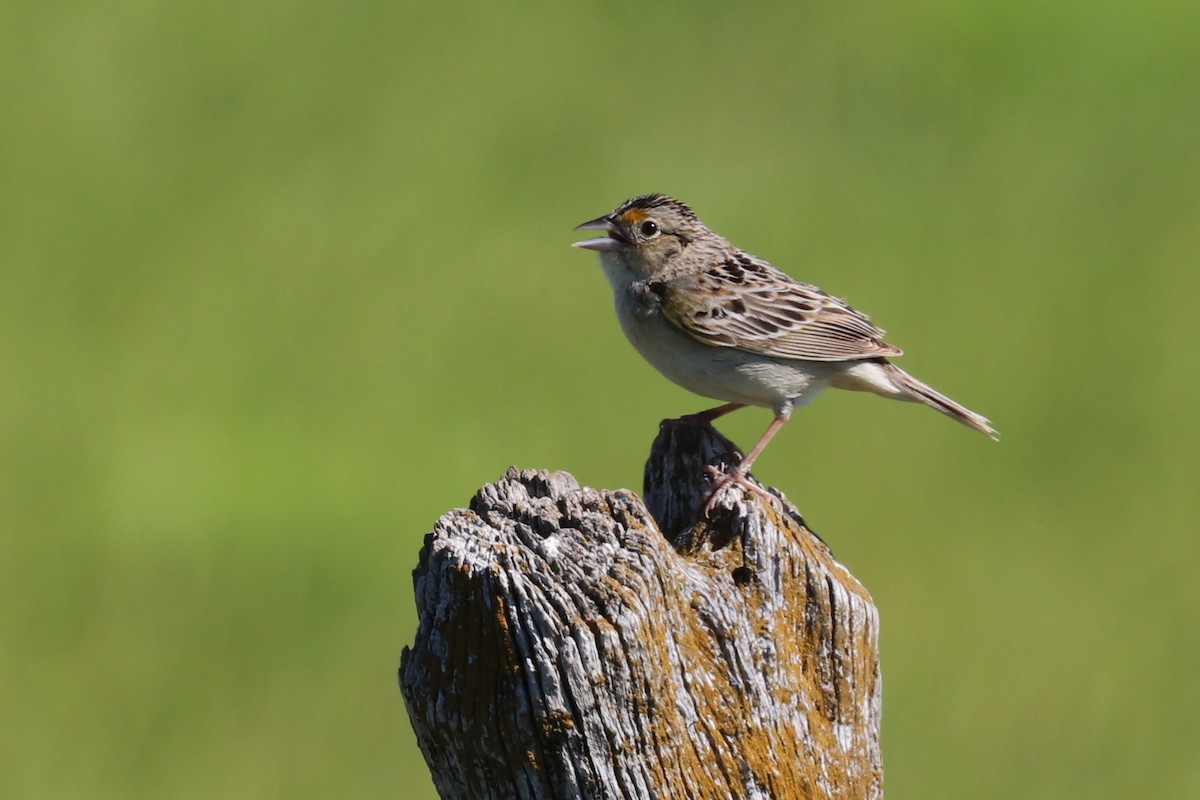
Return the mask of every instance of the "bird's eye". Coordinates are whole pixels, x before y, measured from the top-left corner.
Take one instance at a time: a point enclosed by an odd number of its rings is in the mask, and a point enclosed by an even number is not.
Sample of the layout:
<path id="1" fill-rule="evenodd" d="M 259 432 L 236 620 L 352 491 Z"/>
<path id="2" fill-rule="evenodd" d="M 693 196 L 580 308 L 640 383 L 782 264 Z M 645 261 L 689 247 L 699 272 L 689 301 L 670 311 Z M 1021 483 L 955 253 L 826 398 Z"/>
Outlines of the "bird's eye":
<path id="1" fill-rule="evenodd" d="M 659 233 L 659 226 L 652 220 L 645 220 L 639 227 L 640 233 L 647 238 L 651 238 Z"/>

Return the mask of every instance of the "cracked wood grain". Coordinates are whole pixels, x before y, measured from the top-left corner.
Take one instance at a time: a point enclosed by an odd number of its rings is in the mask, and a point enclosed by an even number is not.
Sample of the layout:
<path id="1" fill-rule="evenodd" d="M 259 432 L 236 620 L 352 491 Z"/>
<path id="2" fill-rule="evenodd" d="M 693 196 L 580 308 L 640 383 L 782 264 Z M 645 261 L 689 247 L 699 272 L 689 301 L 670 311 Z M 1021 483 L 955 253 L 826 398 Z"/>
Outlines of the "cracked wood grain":
<path id="1" fill-rule="evenodd" d="M 697 523 L 693 513 L 706 486 L 705 465 L 727 466 L 735 457 L 710 431 L 680 420 L 664 423 L 645 467 L 644 503 L 631 492 L 582 488 L 568 473 L 510 469 L 498 482 L 482 487 L 468 506 L 443 515 L 426 539 L 414 577 L 419 624 L 414 644 L 401 655 L 400 684 L 418 741 L 441 798 L 873 798 L 883 796 L 879 739 L 881 708 L 877 612 L 866 590 L 835 559 L 781 494 L 779 507 L 750 492 L 730 492 L 712 519 Z"/>

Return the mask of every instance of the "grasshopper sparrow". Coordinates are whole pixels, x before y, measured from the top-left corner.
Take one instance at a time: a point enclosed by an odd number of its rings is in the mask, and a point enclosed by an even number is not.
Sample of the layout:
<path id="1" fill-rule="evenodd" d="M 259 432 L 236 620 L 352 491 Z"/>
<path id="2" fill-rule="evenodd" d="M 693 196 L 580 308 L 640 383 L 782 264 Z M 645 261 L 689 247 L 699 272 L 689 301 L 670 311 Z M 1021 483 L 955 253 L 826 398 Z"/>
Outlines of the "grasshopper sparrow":
<path id="1" fill-rule="evenodd" d="M 773 409 L 774 419 L 748 454 L 726 475 L 717 471 L 701 510 L 708 515 L 721 492 L 735 483 L 758 490 L 745 479 L 753 463 L 795 409 L 807 403 L 826 387 L 871 392 L 887 398 L 923 403 L 992 438 L 999 438 L 987 419 L 929 387 L 887 360 L 903 351 L 883 341 L 883 331 L 842 300 L 792 278 L 764 260 L 739 249 L 703 224 L 686 204 L 658 193 L 629 199 L 607 215 L 579 225 L 576 230 L 600 230 L 607 235 L 573 244 L 599 253 L 601 264 L 614 292 L 617 315 L 627 337 L 642 356 L 671 381 L 699 395 L 721 400 L 726 404 L 689 417 L 706 426 L 720 416 L 749 405 Z"/>

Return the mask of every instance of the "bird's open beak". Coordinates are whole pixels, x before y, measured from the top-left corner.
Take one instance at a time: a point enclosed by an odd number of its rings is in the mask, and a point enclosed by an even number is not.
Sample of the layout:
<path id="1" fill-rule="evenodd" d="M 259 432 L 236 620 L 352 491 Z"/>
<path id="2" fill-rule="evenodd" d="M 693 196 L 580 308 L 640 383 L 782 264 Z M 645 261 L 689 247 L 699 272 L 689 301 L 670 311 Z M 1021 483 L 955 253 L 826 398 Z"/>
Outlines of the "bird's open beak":
<path id="1" fill-rule="evenodd" d="M 607 215 L 576 226 L 575 230 L 602 230 L 609 236 L 584 240 L 573 243 L 573 246 L 600 252 L 613 252 L 628 246 L 629 242 L 621 233 L 619 228 Z"/>

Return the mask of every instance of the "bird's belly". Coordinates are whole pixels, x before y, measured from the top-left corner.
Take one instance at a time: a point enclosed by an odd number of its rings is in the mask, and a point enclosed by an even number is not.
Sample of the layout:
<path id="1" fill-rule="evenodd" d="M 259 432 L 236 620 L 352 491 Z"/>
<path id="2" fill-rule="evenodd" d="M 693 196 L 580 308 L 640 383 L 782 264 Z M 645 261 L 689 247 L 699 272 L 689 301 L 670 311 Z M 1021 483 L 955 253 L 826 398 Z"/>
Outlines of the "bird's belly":
<path id="1" fill-rule="evenodd" d="M 699 395 L 724 401 L 771 408 L 777 411 L 805 404 L 830 383 L 829 365 L 818 362 L 772 359 L 737 349 L 703 344 L 677 328 L 658 313 L 647 317 L 623 313 L 618 309 L 625 335 L 643 357 L 662 374 L 674 383 Z"/>

